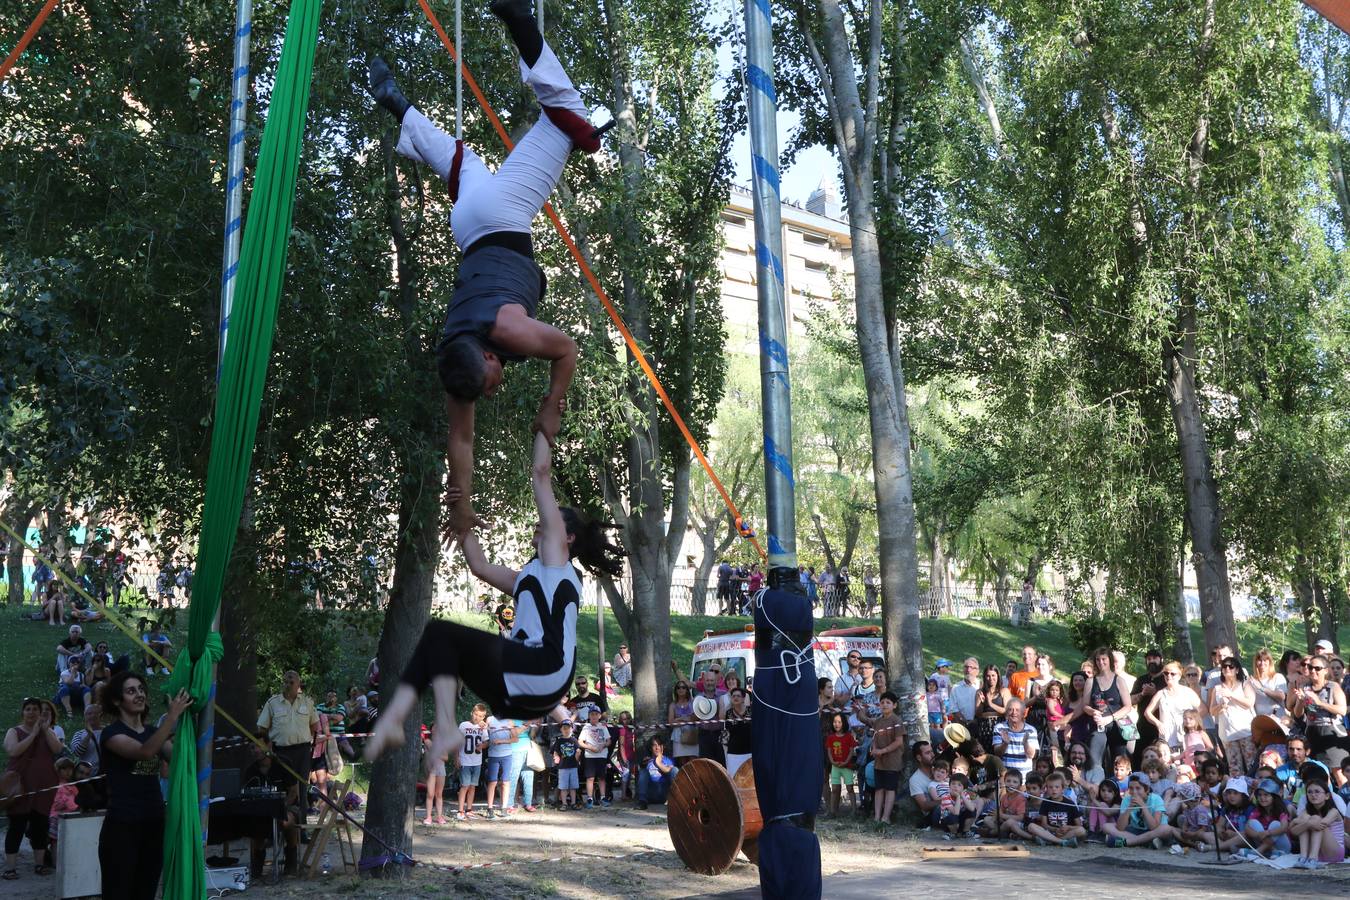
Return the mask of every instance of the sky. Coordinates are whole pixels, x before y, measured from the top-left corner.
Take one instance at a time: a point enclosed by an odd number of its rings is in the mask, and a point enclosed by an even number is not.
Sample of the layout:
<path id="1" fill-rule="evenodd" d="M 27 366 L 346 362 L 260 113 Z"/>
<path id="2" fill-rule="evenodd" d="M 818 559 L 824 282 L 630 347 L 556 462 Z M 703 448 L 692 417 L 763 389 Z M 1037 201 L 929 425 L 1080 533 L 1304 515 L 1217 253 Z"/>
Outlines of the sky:
<path id="1" fill-rule="evenodd" d="M 823 146 L 815 145 L 799 153 L 794 164 L 780 172 L 781 194 L 784 200 L 804 204 L 809 196 L 820 184 L 822 175 L 827 175 L 834 184 L 841 198 L 838 164 Z M 749 135 L 747 130 L 736 136 L 731 149 L 735 164 L 735 179 L 738 184 L 749 185 L 751 178 L 751 159 Z M 780 110 L 778 114 L 778 147 L 781 154 L 801 117 L 789 110 Z M 731 0 L 722 0 L 709 6 L 709 16 L 723 19 L 732 12 L 739 17 L 744 15 L 742 4 Z M 737 64 L 731 43 L 722 43 L 718 50 L 718 65 L 721 72 L 730 74 Z"/>
<path id="2" fill-rule="evenodd" d="M 824 174 L 835 186 L 837 195 L 842 198 L 838 178 L 838 165 L 830 152 L 822 145 L 814 145 L 799 154 L 793 165 L 780 172 L 781 195 L 784 200 L 804 204 L 810 195 L 819 185 Z M 731 150 L 736 166 L 735 180 L 739 184 L 748 185 L 751 179 L 751 159 L 749 135 L 747 131 L 740 134 L 734 139 Z M 778 117 L 778 144 L 780 155 L 800 117 L 789 111 L 780 111 Z"/>

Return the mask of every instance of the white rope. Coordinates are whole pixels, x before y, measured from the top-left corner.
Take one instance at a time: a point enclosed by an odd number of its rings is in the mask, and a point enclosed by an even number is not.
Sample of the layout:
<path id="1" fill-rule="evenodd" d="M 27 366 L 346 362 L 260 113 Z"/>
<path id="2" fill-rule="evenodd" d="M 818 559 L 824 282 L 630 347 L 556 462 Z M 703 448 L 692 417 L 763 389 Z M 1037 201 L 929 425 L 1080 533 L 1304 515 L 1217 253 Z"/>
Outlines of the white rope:
<path id="1" fill-rule="evenodd" d="M 766 589 L 762 589 L 753 596 L 752 601 L 763 613 L 765 619 L 774 630 L 779 635 L 794 648 L 795 652 L 783 649 L 780 653 L 780 667 L 762 667 L 768 669 L 782 669 L 785 673 L 785 678 L 789 684 L 797 684 L 801 677 L 802 660 L 813 656 L 815 640 L 814 633 L 806 649 L 802 649 L 794 640 L 773 621 L 763 603 L 763 599 Z M 817 717 L 821 714 L 818 705 L 813 705 L 813 709 L 808 712 L 801 712 L 783 709 L 765 700 L 759 694 L 755 694 L 755 702 L 786 715 L 801 717 Z M 796 674 L 791 676 L 786 673 L 791 668 Z"/>
<path id="2" fill-rule="evenodd" d="M 462 0 L 456 0 L 455 7 L 455 46 L 458 50 L 456 57 L 456 139 L 463 140 L 463 86 L 464 80 L 462 26 Z"/>

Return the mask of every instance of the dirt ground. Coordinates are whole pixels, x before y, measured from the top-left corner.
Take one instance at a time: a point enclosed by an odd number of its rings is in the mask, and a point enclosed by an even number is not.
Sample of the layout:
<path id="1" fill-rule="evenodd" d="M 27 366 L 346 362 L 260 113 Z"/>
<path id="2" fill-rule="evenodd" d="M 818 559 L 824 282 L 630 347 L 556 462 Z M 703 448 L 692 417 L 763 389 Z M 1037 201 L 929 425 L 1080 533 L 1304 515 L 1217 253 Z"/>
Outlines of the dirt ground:
<path id="1" fill-rule="evenodd" d="M 723 897 L 729 900 L 759 897 L 757 868 L 741 858 L 722 876 L 710 877 L 689 873 L 673 850 L 662 806 L 640 811 L 625 803 L 608 810 L 568 813 L 545 810 L 512 818 L 438 827 L 415 826 L 414 856 L 421 862 L 448 866 L 507 861 L 517 864 L 454 874 L 425 865 L 393 872 L 385 879 L 363 879 L 336 873 L 313 880 L 285 879 L 276 884 L 254 883 L 244 896 L 267 900 L 283 898 L 437 898 L 459 896 L 539 898 L 648 898 Z M 1030 847 L 1030 857 L 1002 860 L 922 861 L 922 848 L 962 846 L 965 842 L 946 842 L 927 832 L 877 827 L 868 822 L 847 817 L 818 823 L 826 895 L 833 899 L 886 896 L 898 886 L 951 898 L 988 898 L 992 887 L 998 896 L 1082 897 L 1087 884 L 1097 893 L 1127 900 L 1155 900 L 1160 887 L 1255 900 L 1308 889 L 1331 895 L 1350 894 L 1350 864 L 1315 872 L 1296 870 L 1278 872 L 1248 863 L 1222 867 L 1209 865 L 1214 853 L 1177 857 L 1149 849 L 1110 850 L 1092 843 L 1076 850 Z M 31 857 L 25 843 L 20 867 L 24 877 L 0 890 L 6 900 L 46 900 L 53 895 L 52 879 L 31 876 Z"/>
<path id="2" fill-rule="evenodd" d="M 728 895 L 758 897 L 758 868 L 741 858 L 722 876 L 710 877 L 690 873 L 673 851 L 662 806 L 643 811 L 622 804 L 608 810 L 568 813 L 543 810 L 504 821 L 483 821 L 440 827 L 415 826 L 415 855 L 420 861 L 450 866 L 506 860 L 522 864 L 453 874 L 421 866 L 404 872 L 399 879 L 367 880 L 336 874 L 310 882 L 288 879 L 277 885 L 256 885 L 248 893 L 267 898 L 435 898 L 451 896 L 605 898 L 677 898 Z M 826 896 L 876 896 L 876 877 L 934 878 L 946 888 L 964 885 L 970 889 L 949 891 L 950 896 L 989 896 L 989 887 L 1017 881 L 1021 891 L 1055 897 L 1063 886 L 1081 898 L 1088 871 L 1099 888 L 1110 884 L 1113 896 L 1150 898 L 1164 879 L 1175 880 L 1178 886 L 1203 888 L 1212 884 L 1215 893 L 1267 897 L 1316 882 L 1318 892 L 1350 892 L 1350 865 L 1314 872 L 1298 870 L 1280 872 L 1248 863 L 1221 868 L 1205 864 L 1214 854 L 1177 857 L 1149 849 L 1109 850 L 1093 843 L 1075 850 L 1031 847 L 1031 857 L 1007 861 L 923 862 L 920 855 L 924 846 L 958 846 L 966 842 L 946 842 L 927 832 L 877 827 L 866 821 L 846 818 L 818 822 Z M 563 862 L 530 862 L 564 856 Z M 1060 870 L 1073 872 L 1070 880 L 1056 874 Z"/>

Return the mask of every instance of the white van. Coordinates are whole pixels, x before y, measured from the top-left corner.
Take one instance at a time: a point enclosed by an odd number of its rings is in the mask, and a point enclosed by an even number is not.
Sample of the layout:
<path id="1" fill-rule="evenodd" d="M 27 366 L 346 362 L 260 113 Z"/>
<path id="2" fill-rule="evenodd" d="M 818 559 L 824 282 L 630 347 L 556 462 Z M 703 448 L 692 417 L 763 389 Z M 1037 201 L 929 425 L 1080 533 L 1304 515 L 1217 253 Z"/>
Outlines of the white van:
<path id="1" fill-rule="evenodd" d="M 696 646 L 691 665 L 690 677 L 695 681 L 713 664 L 719 664 L 723 673 L 735 671 L 744 685 L 754 674 L 754 625 L 746 625 L 742 628 L 717 631 L 708 630 Z M 836 679 L 847 669 L 845 658 L 850 651 L 859 651 L 864 659 L 874 661 L 878 668 L 885 668 L 880 625 L 824 630 L 818 635 L 814 645 L 816 676 Z"/>

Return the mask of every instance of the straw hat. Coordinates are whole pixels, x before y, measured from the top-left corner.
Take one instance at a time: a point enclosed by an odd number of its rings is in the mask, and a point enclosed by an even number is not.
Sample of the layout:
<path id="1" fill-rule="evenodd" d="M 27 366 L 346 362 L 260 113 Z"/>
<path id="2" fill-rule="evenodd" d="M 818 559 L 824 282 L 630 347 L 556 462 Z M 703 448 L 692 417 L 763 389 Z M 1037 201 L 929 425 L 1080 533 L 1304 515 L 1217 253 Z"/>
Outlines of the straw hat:
<path id="1" fill-rule="evenodd" d="M 1283 724 L 1276 719 L 1268 715 L 1259 715 L 1254 718 L 1251 727 L 1253 741 L 1258 749 L 1262 749 L 1271 744 L 1284 744 L 1287 740 L 1287 731 Z"/>
<path id="2" fill-rule="evenodd" d="M 696 719 L 703 721 L 711 720 L 716 718 L 719 710 L 719 705 L 716 699 L 705 695 L 698 695 L 692 702 L 692 712 Z"/>
<path id="3" fill-rule="evenodd" d="M 952 722 L 944 726 L 942 731 L 945 739 L 948 744 L 954 747 L 958 747 L 971 739 L 971 734 L 964 724 Z"/>

